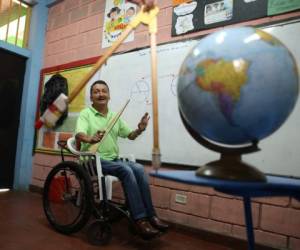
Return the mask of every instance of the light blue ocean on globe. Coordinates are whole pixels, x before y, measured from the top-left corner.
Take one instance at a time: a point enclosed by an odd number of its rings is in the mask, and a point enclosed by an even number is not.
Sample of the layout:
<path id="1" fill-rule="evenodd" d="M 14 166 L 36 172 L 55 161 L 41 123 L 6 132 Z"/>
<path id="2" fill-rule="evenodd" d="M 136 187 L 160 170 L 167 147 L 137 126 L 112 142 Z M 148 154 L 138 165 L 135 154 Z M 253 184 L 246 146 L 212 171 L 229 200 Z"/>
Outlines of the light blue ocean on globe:
<path id="1" fill-rule="evenodd" d="M 199 135 L 215 142 L 230 145 L 245 144 L 260 140 L 270 135 L 282 125 L 294 108 L 298 95 L 298 75 L 296 62 L 287 48 L 276 38 L 261 30 L 249 27 L 227 29 L 211 34 L 200 40 L 187 56 L 184 61 L 180 70 L 177 89 L 178 95 L 179 109 L 188 125 Z"/>

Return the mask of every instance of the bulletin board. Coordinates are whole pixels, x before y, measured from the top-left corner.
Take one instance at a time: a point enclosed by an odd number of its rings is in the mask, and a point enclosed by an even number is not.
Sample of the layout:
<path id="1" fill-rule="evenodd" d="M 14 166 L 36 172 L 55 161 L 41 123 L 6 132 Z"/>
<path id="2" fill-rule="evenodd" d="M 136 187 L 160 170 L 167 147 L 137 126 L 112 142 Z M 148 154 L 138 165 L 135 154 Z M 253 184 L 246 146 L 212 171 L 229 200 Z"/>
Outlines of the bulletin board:
<path id="1" fill-rule="evenodd" d="M 173 0 L 172 27 L 172 36 L 176 36 L 199 31 L 202 30 L 214 28 L 261 18 L 269 16 L 276 15 L 300 9 L 300 0 Z"/>
<path id="2" fill-rule="evenodd" d="M 59 148 L 57 144 L 58 140 L 66 140 L 73 135 L 76 123 L 77 118 L 81 110 L 90 104 L 89 92 L 88 90 L 90 85 L 95 79 L 99 79 L 99 72 L 97 72 L 68 107 L 68 116 L 61 126 L 54 129 L 51 129 L 44 126 L 36 131 L 36 152 L 58 153 Z M 67 79 L 69 92 L 70 93 L 74 87 L 78 84 L 85 74 L 91 69 L 93 64 L 97 61 L 98 57 L 96 58 L 91 58 L 87 60 L 84 60 L 49 68 L 46 68 L 41 71 L 40 84 L 40 97 L 38 101 L 38 109 L 39 109 L 40 105 L 40 99 L 43 94 L 44 86 L 49 79 L 55 74 L 60 74 Z M 37 113 L 37 117 L 41 116 L 38 110 Z"/>

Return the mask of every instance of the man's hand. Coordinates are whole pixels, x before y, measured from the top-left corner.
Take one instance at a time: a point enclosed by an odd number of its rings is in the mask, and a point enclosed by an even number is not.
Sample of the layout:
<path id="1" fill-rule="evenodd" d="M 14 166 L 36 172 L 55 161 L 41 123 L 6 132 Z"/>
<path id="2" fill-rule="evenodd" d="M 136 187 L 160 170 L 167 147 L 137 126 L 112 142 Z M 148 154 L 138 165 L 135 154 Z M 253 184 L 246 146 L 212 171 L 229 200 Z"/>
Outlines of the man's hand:
<path id="1" fill-rule="evenodd" d="M 150 118 L 149 114 L 147 113 L 145 113 L 144 116 L 143 116 L 138 124 L 138 129 L 135 130 L 129 134 L 128 138 L 131 140 L 133 140 L 137 138 L 146 128 L 148 124 L 148 122 Z"/>
<path id="2" fill-rule="evenodd" d="M 80 150 L 81 142 L 86 143 L 94 144 L 100 141 L 103 137 L 105 133 L 105 131 L 97 131 L 97 133 L 92 136 L 90 136 L 86 134 L 81 132 L 76 134 L 75 136 L 76 142 L 76 146 L 77 150 Z"/>
<path id="3" fill-rule="evenodd" d="M 141 132 L 145 130 L 148 124 L 148 122 L 150 118 L 149 114 L 147 113 L 145 113 L 143 117 L 142 116 L 140 123 L 139 121 L 138 128 L 140 132 Z"/>
<path id="4" fill-rule="evenodd" d="M 156 0 L 128 0 L 131 2 L 139 5 L 140 6 L 145 5 L 145 11 L 149 11 L 154 8 L 155 4 L 156 4 Z"/>
<path id="5" fill-rule="evenodd" d="M 98 132 L 91 137 L 90 136 L 90 141 L 88 142 L 92 144 L 100 142 L 103 137 L 105 133 L 105 131 L 96 131 Z"/>

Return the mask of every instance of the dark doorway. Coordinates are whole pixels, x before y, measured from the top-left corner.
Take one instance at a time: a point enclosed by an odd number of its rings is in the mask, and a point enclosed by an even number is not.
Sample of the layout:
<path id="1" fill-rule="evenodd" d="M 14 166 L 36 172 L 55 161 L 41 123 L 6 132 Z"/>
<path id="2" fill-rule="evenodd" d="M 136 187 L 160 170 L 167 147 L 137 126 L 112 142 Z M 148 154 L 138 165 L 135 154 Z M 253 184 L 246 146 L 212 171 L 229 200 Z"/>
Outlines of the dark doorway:
<path id="1" fill-rule="evenodd" d="M 25 74 L 26 58 L 9 52 L 3 49 L 0 49 L 0 188 L 12 188 L 14 180 L 14 171 L 19 124 L 21 100 L 22 96 L 24 75 Z"/>

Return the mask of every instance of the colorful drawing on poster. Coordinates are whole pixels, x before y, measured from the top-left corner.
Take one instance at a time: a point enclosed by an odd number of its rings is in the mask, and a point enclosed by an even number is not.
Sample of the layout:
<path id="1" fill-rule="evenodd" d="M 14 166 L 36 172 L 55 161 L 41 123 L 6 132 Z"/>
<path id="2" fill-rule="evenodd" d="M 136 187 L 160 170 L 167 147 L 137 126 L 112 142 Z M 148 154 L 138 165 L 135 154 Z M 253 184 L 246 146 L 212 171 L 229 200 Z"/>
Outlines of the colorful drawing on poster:
<path id="1" fill-rule="evenodd" d="M 89 104 L 89 94 L 86 90 L 90 87 L 86 86 L 87 87 L 83 88 L 79 94 L 68 107 L 68 117 L 64 121 L 62 125 L 54 129 L 49 129 L 43 126 L 41 129 L 37 130 L 37 135 L 36 152 L 55 152 L 59 149 L 57 145 L 57 141 L 61 140 L 65 140 L 72 136 L 74 131 L 77 119 L 79 112 Z M 92 66 L 90 65 L 85 65 L 81 66 L 75 66 L 71 68 L 59 70 L 54 72 L 52 71 L 46 71 L 42 73 L 42 78 L 41 82 L 42 86 L 42 91 L 41 95 L 43 94 L 44 86 L 47 82 L 53 75 L 58 73 L 67 79 L 69 92 L 70 93 L 80 81 L 84 75 L 91 70 Z"/>
<path id="2" fill-rule="evenodd" d="M 136 15 L 136 10 L 137 6 L 131 3 L 126 0 L 106 0 L 106 3 L 104 19 L 103 31 L 102 48 L 111 46 L 114 41 L 116 41 L 128 24 L 131 21 L 132 17 Z M 134 33 L 132 32 L 125 40 L 124 42 L 134 41 Z"/>
<path id="3" fill-rule="evenodd" d="M 291 11 L 298 9 L 300 9 L 300 0 L 269 0 L 268 3 L 268 15 L 274 15 Z"/>
<path id="4" fill-rule="evenodd" d="M 233 0 L 224 0 L 220 1 L 212 3 L 205 5 L 204 14 L 204 22 L 206 25 L 220 22 L 225 21 L 232 19 L 233 13 Z"/>
<path id="5" fill-rule="evenodd" d="M 175 28 L 176 32 L 177 35 L 186 33 L 194 29 L 193 18 L 194 15 L 192 14 L 196 8 L 197 6 L 197 2 L 195 1 L 189 2 L 191 1 L 182 1 L 179 5 L 177 0 L 176 2 L 177 6 L 173 8 L 173 10 L 177 17 L 176 20 Z M 173 4 L 174 6 L 174 1 Z"/>

